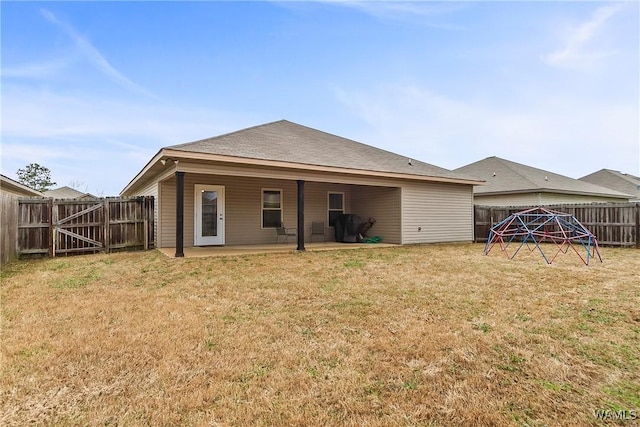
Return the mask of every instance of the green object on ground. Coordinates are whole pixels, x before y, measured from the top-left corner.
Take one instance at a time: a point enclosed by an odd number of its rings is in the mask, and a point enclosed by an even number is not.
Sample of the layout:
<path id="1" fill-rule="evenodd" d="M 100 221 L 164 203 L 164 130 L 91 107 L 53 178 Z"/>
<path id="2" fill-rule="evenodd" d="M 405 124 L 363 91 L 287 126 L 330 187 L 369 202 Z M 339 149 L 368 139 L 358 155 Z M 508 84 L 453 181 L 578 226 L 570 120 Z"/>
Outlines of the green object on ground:
<path id="1" fill-rule="evenodd" d="M 372 237 L 368 237 L 362 240 L 363 243 L 378 243 L 382 241 L 382 238 L 378 236 L 374 236 Z"/>

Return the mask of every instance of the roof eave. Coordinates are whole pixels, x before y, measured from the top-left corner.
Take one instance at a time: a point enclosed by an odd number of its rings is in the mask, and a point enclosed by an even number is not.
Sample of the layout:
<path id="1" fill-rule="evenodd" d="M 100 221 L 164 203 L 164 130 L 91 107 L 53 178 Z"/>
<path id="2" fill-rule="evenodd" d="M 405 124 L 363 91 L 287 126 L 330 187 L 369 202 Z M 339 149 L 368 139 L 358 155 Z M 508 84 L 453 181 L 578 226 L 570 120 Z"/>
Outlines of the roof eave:
<path id="1" fill-rule="evenodd" d="M 241 165 L 246 165 L 272 167 L 288 169 L 301 169 L 318 172 L 326 172 L 346 174 L 371 176 L 400 179 L 452 183 L 470 185 L 484 185 L 485 181 L 463 178 L 458 178 L 431 176 L 423 175 L 376 171 L 317 165 L 251 158 L 178 150 L 166 148 L 160 152 L 155 161 L 157 161 L 162 157 L 167 157 L 185 160 L 215 161 Z"/>
<path id="2" fill-rule="evenodd" d="M 165 149 L 161 149 L 142 169 L 120 192 L 121 197 L 126 194 L 126 193 L 136 187 L 136 185 L 141 179 L 144 175 L 148 173 L 152 166 L 156 164 L 164 156 L 163 152 L 164 154 Z"/>
<path id="3" fill-rule="evenodd" d="M 26 193 L 30 193 L 32 197 L 44 197 L 43 193 L 33 189 L 14 180 L 1 174 L 0 179 L 0 187 L 11 188 L 15 191 L 21 191 Z"/>

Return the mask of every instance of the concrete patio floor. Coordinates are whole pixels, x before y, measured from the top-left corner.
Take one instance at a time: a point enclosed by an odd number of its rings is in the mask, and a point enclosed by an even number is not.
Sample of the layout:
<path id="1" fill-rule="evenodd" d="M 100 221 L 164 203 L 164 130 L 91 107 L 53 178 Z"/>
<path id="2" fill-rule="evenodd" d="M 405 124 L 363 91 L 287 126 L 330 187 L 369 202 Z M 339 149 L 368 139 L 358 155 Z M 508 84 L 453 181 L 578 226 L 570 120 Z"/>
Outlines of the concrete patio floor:
<path id="1" fill-rule="evenodd" d="M 244 245 L 228 246 L 185 247 L 183 251 L 185 257 L 203 257 L 226 256 L 231 256 L 251 254 L 274 253 L 280 253 L 293 252 L 297 250 L 297 243 L 289 243 L 287 244 Z M 305 243 L 306 251 L 344 250 L 365 248 L 369 249 L 399 246 L 394 244 L 382 243 L 369 244 L 365 243 L 349 243 L 327 242 L 316 242 L 312 243 Z M 158 248 L 159 251 L 169 257 L 175 257 L 175 248 Z"/>

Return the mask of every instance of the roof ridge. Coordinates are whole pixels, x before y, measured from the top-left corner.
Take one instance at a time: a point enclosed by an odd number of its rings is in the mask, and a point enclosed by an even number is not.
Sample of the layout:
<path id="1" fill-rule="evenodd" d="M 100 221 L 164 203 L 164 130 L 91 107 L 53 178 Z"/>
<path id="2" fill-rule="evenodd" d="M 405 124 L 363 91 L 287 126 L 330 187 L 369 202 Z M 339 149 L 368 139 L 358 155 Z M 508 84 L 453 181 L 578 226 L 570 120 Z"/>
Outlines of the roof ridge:
<path id="1" fill-rule="evenodd" d="M 280 122 L 284 122 L 293 123 L 284 119 L 280 119 L 275 121 L 261 124 L 252 126 L 238 130 L 214 136 L 200 139 L 184 143 L 182 143 L 165 147 L 163 148 L 169 148 L 176 149 L 179 147 L 183 147 L 202 142 L 207 141 L 211 141 L 236 134 L 242 132 L 266 126 L 275 124 Z"/>
<path id="2" fill-rule="evenodd" d="M 550 182 L 548 178 L 551 177 L 568 182 L 580 182 L 581 187 L 587 186 L 584 190 L 585 192 L 589 190 L 593 193 L 597 193 L 628 196 L 626 193 L 599 185 L 573 178 L 554 172 L 515 162 L 494 156 L 500 163 L 507 167 L 513 172 L 534 186 L 533 188 L 537 188 L 541 190 L 562 190 L 562 188 L 558 188 L 554 185 L 548 186 L 539 185 L 533 180 L 524 175 L 518 171 L 518 168 L 523 169 L 532 170 L 538 173 L 545 175 L 545 181 Z"/>

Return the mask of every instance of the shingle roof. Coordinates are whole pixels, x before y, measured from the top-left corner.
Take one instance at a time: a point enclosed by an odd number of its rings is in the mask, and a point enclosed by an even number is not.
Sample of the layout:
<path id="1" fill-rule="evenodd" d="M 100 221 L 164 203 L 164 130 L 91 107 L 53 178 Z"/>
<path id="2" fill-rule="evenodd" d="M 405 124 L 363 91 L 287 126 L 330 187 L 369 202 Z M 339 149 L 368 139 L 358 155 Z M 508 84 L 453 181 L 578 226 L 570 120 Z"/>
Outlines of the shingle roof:
<path id="1" fill-rule="evenodd" d="M 494 156 L 467 165 L 454 170 L 486 181 L 485 185 L 474 188 L 474 193 L 479 195 L 532 192 L 551 192 L 569 194 L 578 194 L 611 197 L 618 197 L 622 199 L 628 199 L 630 195 L 575 179 L 551 172 L 496 157 Z"/>
<path id="2" fill-rule="evenodd" d="M 605 187 L 614 190 L 633 195 L 635 200 L 640 200 L 640 177 L 608 169 L 601 169 L 601 170 L 585 176 L 578 180 Z"/>
<path id="3" fill-rule="evenodd" d="M 72 199 L 85 198 L 90 197 L 88 198 L 93 198 L 94 196 L 88 193 L 84 193 L 67 186 L 64 186 L 56 189 L 50 190 L 44 192 L 45 197 L 48 197 L 60 199 Z"/>
<path id="4" fill-rule="evenodd" d="M 168 149 L 188 152 L 213 154 L 245 158 L 286 162 L 304 165 L 312 165 L 353 169 L 376 172 L 386 172 L 473 181 L 473 178 L 449 170 L 351 140 L 284 120 L 280 120 L 227 134 L 193 142 L 166 147 Z"/>

